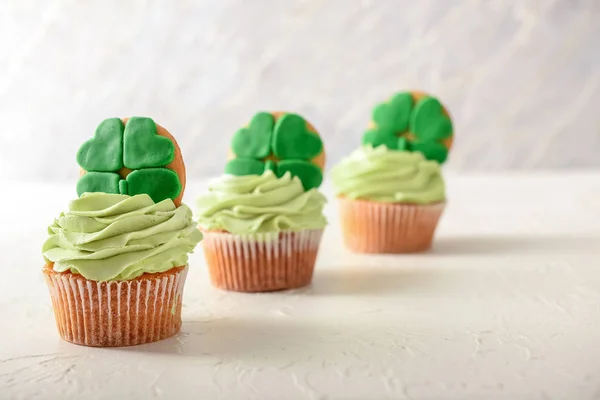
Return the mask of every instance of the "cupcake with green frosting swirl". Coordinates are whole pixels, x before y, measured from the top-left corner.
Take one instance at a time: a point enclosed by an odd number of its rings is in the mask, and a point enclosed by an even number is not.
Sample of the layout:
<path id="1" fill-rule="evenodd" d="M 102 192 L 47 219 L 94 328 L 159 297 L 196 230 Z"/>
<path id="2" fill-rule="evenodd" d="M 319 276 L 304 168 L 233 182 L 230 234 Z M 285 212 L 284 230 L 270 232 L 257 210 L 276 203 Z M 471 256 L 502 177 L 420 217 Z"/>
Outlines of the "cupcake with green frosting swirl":
<path id="1" fill-rule="evenodd" d="M 374 108 L 372 120 L 363 137 L 363 146 L 353 152 L 334 167 L 331 172 L 332 181 L 339 204 L 344 241 L 351 250 L 368 253 L 403 253 L 424 251 L 430 248 L 437 225 L 445 205 L 445 185 L 440 165 L 446 160 L 453 136 L 453 126 L 447 111 L 437 99 L 420 92 L 401 92 Z"/>
<path id="2" fill-rule="evenodd" d="M 171 135 L 149 118 L 134 117 L 129 119 L 112 118 L 101 122 L 93 137 L 82 145 L 76 158 L 83 173 L 76 187 L 78 195 L 48 228 L 48 236 L 41 249 L 45 261 L 44 276 L 49 287 L 59 333 L 63 339 L 81 345 L 101 347 L 127 346 L 151 342 L 172 336 L 180 329 L 183 288 L 187 272 L 188 256 L 202 239 L 189 207 L 181 202 L 185 185 L 185 169 L 179 148 Z"/>
<path id="3" fill-rule="evenodd" d="M 209 183 L 208 191 L 197 199 L 197 211 L 199 227 L 204 234 L 203 246 L 212 284 L 220 289 L 248 292 L 257 292 L 289 289 L 304 286 L 311 282 L 322 233 L 327 223 L 322 211 L 327 199 L 317 190 L 321 182 L 324 159 L 323 145 L 314 127 L 297 114 L 283 113 L 257 113 L 248 127 L 242 128 L 233 136 L 232 145 L 236 156 L 227 163 L 224 174 Z"/>

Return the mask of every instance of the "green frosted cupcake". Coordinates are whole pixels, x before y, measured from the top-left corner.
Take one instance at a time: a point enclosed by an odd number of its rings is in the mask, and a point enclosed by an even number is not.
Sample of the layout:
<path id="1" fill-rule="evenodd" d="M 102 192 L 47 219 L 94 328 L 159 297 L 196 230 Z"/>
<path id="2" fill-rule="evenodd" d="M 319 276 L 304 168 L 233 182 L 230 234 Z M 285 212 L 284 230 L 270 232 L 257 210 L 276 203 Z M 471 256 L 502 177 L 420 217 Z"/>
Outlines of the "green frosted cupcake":
<path id="1" fill-rule="evenodd" d="M 323 230 L 326 225 L 323 209 L 326 199 L 317 189 L 322 181 L 322 170 L 325 160 L 325 151 L 319 135 L 313 126 L 298 114 L 278 112 L 258 112 L 249 124 L 236 132 L 231 142 L 231 158 L 224 168 L 225 174 L 210 183 L 208 192 L 198 199 L 198 211 L 199 225 L 204 234 L 203 245 L 212 284 L 220 289 L 248 292 L 257 292 L 289 289 L 308 285 L 311 281 Z"/>
<path id="2" fill-rule="evenodd" d="M 423 251 L 430 248 L 437 225 L 445 206 L 445 186 L 440 166 L 447 158 L 453 139 L 453 126 L 447 110 L 436 99 L 421 92 L 402 92 L 394 95 L 388 101 L 378 104 L 373 110 L 371 122 L 363 137 L 363 146 L 352 153 L 332 169 L 331 177 L 340 205 L 341 224 L 346 245 L 354 251 L 369 253 L 402 253 Z"/>

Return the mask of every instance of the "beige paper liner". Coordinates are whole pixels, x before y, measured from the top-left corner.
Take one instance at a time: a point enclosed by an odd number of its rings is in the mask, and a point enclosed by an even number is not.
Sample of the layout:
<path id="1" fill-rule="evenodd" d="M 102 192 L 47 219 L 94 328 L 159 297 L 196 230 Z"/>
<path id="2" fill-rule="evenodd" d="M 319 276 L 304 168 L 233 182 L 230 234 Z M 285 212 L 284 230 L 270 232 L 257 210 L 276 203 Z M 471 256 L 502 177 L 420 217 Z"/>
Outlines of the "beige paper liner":
<path id="1" fill-rule="evenodd" d="M 49 288 L 59 334 L 65 340 L 74 344 L 97 347 L 110 347 L 129 346 L 153 342 L 167 338 L 178 332 L 181 326 L 182 295 L 188 267 L 177 267 L 163 273 L 153 274 L 145 274 L 135 279 L 128 281 L 96 282 L 73 273 L 58 273 L 48 268 L 44 268 L 44 276 Z"/>
<path id="2" fill-rule="evenodd" d="M 203 247 L 209 270 L 210 279 L 213 285 L 221 289 L 244 292 L 259 292 L 272 291 L 296 288 L 308 285 L 312 279 L 314 267 L 323 230 L 306 230 L 298 232 L 284 232 L 244 236 L 222 232 L 204 231 Z"/>
<path id="3" fill-rule="evenodd" d="M 352 200 L 340 197 L 340 216 L 344 240 L 347 247 L 354 251 L 364 253 L 407 253 L 424 251 L 430 249 L 437 224 L 445 206 L 444 202 L 427 205 L 384 203 L 360 200 Z"/>

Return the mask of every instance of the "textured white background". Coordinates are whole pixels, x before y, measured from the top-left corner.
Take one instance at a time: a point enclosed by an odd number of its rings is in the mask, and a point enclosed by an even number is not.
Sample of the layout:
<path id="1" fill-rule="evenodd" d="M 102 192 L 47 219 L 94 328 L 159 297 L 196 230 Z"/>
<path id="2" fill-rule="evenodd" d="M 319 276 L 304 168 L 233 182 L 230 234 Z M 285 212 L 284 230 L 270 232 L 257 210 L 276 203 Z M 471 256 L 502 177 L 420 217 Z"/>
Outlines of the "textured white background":
<path id="1" fill-rule="evenodd" d="M 521 1 L 447 0 L 264 0 L 144 1 L 4 0 L 0 2 L 0 167 L 6 176 L 35 179 L 65 179 L 75 175 L 74 154 L 80 143 L 90 136 L 98 122 L 110 116 L 149 115 L 173 132 L 182 146 L 192 178 L 220 173 L 230 135 L 258 109 L 287 109 L 302 113 L 322 131 L 330 157 L 329 166 L 357 145 L 373 104 L 399 89 L 421 88 L 439 95 L 455 117 L 457 138 L 448 167 L 461 169 L 536 168 L 600 166 L 600 2 L 596 0 L 525 0 Z"/>

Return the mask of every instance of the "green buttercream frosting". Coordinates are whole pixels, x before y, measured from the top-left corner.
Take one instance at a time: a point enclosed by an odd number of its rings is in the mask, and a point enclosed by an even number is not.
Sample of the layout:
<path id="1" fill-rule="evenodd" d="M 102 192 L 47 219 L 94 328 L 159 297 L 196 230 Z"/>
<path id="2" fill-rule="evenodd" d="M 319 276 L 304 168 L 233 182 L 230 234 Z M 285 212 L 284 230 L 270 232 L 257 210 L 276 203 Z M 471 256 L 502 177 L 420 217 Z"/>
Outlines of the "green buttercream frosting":
<path id="1" fill-rule="evenodd" d="M 145 273 L 157 273 L 166 271 L 174 267 L 187 265 L 188 256 L 203 237 L 192 218 L 192 212 L 189 207 L 183 204 L 177 208 L 171 199 L 166 199 L 158 203 L 154 202 L 148 194 L 142 194 L 133 196 L 101 193 L 85 193 L 78 199 L 71 202 L 68 210 L 60 215 L 48 229 L 49 237 L 43 245 L 43 255 L 46 260 L 54 263 L 54 270 L 58 272 L 71 271 L 93 281 L 131 280 Z"/>
<path id="2" fill-rule="evenodd" d="M 384 146 L 375 147 L 366 146 L 356 150 L 334 167 L 331 172 L 332 182 L 337 194 L 348 198 L 390 203 L 403 203 L 426 204 L 445 201 L 445 187 L 441 172 L 440 166 L 437 162 L 427 160 L 421 153 L 390 150 Z"/>
<path id="3" fill-rule="evenodd" d="M 326 201 L 325 197 L 315 189 L 305 191 L 299 178 L 293 177 L 289 172 L 279 178 L 271 171 L 267 170 L 261 175 L 246 175 L 242 176 L 224 175 L 210 182 L 208 193 L 198 198 L 198 220 L 201 227 L 207 230 L 222 230 L 237 234 L 248 234 L 287 231 L 298 231 L 306 229 L 323 229 L 327 223 L 322 211 Z"/>

